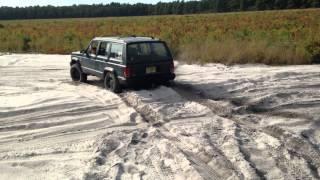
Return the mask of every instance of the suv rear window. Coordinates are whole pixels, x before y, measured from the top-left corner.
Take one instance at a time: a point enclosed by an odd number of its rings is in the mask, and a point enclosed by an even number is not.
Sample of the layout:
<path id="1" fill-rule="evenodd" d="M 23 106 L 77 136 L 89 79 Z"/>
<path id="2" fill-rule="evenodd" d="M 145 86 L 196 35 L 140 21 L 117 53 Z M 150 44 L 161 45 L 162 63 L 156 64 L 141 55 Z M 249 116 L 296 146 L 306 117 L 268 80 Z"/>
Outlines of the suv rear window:
<path id="1" fill-rule="evenodd" d="M 142 43 L 136 43 L 130 44 L 127 46 L 127 50 L 128 58 L 130 61 L 141 60 L 168 60 L 169 57 L 170 59 L 170 54 L 167 48 L 164 43 L 160 42 L 144 42 Z"/>

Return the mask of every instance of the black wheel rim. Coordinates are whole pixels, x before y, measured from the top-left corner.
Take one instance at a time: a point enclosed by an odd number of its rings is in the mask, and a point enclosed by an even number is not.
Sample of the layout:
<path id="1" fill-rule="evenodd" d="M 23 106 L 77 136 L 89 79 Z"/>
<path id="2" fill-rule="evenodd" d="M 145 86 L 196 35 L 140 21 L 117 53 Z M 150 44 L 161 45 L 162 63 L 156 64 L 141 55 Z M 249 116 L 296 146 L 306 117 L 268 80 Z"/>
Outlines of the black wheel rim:
<path id="1" fill-rule="evenodd" d="M 74 81 L 80 81 L 80 72 L 76 69 L 73 68 L 71 71 L 71 76 Z"/>

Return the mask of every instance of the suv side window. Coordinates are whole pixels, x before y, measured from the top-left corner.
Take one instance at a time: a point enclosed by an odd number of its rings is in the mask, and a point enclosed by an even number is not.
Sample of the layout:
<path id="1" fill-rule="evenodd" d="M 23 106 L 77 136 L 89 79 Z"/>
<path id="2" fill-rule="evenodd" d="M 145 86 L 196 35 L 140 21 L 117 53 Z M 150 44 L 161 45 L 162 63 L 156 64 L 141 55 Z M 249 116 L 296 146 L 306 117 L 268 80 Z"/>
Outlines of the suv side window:
<path id="1" fill-rule="evenodd" d="M 87 53 L 91 55 L 96 55 L 97 50 L 98 46 L 98 43 L 100 42 L 96 41 L 92 41 L 89 47 L 88 48 Z"/>
<path id="2" fill-rule="evenodd" d="M 112 43 L 110 53 L 110 58 L 113 58 L 118 60 L 122 60 L 123 50 L 123 44 L 116 43 Z"/>
<path id="3" fill-rule="evenodd" d="M 99 55 L 104 56 L 108 56 L 109 55 L 109 51 L 110 43 L 108 42 L 101 42 L 99 47 L 98 54 Z"/>

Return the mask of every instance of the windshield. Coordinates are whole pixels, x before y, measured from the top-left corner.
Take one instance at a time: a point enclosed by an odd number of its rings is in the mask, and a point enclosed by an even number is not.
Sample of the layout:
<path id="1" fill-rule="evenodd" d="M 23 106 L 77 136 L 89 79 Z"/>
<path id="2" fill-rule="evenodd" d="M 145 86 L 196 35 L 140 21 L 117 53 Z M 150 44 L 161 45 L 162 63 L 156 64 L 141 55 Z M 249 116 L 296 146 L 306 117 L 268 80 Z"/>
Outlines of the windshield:
<path id="1" fill-rule="evenodd" d="M 171 59 L 170 54 L 167 48 L 164 43 L 160 42 L 145 42 L 141 43 L 137 43 L 129 44 L 127 48 L 128 59 L 131 61 L 138 60 L 168 60 L 170 57 Z"/>

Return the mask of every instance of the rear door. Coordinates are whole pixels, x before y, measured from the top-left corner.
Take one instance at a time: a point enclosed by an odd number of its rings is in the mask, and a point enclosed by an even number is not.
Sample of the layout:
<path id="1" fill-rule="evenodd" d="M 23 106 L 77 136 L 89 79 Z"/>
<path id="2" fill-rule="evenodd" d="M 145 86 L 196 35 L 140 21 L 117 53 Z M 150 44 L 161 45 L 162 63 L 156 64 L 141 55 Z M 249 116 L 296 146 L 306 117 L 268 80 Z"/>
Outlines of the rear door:
<path id="1" fill-rule="evenodd" d="M 130 64 L 130 66 L 133 70 L 132 75 L 138 77 L 153 75 L 168 74 L 169 74 L 172 67 L 173 60 L 170 52 L 168 48 L 164 42 L 140 42 L 138 43 L 132 43 L 127 45 L 127 64 Z"/>
<path id="2" fill-rule="evenodd" d="M 112 67 L 114 67 L 113 68 L 117 74 L 118 78 L 124 78 L 123 76 L 123 72 L 125 67 L 123 59 L 124 59 L 124 53 L 123 53 L 125 48 L 124 44 L 120 43 L 116 43 L 112 42 L 110 45 L 110 51 L 108 65 Z"/>

